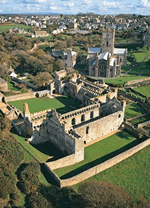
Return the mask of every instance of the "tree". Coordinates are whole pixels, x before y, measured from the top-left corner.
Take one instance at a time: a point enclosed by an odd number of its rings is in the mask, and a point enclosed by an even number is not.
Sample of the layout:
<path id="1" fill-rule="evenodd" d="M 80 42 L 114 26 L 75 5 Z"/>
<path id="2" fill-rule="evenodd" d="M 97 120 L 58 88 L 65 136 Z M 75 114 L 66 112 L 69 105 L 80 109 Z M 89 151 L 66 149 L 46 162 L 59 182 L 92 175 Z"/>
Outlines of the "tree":
<path id="1" fill-rule="evenodd" d="M 48 83 L 49 85 L 49 83 L 52 78 L 53 77 L 49 74 L 51 73 L 46 72 L 42 72 L 40 73 L 36 76 L 33 76 L 32 79 L 35 84 L 39 87 L 46 86 Z"/>

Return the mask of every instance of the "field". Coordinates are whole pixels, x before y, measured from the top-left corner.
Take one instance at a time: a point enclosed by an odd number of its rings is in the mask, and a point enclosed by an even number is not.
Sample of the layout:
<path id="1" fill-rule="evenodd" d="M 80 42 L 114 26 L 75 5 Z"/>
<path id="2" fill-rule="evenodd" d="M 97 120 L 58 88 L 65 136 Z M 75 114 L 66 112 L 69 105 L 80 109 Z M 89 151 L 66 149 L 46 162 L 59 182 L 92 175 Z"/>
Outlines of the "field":
<path id="1" fill-rule="evenodd" d="M 0 33 L 8 31 L 11 27 L 18 28 L 24 28 L 27 32 L 30 28 L 30 26 L 23 25 L 21 24 L 7 25 L 1 25 L 0 23 Z"/>
<path id="2" fill-rule="evenodd" d="M 135 137 L 131 136 L 127 131 L 120 131 L 114 135 L 107 138 L 92 145 L 85 148 L 85 160 L 77 164 L 62 168 L 53 171 L 62 179 L 65 179 L 71 177 L 84 171 L 92 167 L 101 163 L 110 158 L 115 156 L 120 153 L 130 148 L 138 142 Z"/>
<path id="3" fill-rule="evenodd" d="M 9 104 L 13 105 L 22 111 L 23 111 L 23 105 L 24 103 L 28 103 L 30 112 L 31 113 L 39 112 L 40 111 L 51 108 L 57 109 L 57 112 L 60 113 L 65 113 L 73 110 L 79 108 L 79 107 L 81 103 L 77 100 L 73 98 L 65 96 L 61 96 L 56 98 L 51 99 L 47 98 L 36 98 L 24 100 L 8 102 Z"/>
<path id="4" fill-rule="evenodd" d="M 134 80 L 146 78 L 145 76 L 133 76 L 129 75 L 127 76 L 123 76 L 118 78 L 110 79 L 105 79 L 106 84 L 123 84 L 129 81 Z"/>
<path id="5" fill-rule="evenodd" d="M 150 97 L 150 86 L 142 86 L 135 89 L 135 90 L 139 92 L 148 97 Z"/>
<path id="6" fill-rule="evenodd" d="M 146 113 L 144 109 L 139 105 L 136 103 L 134 102 L 129 105 L 126 105 L 125 114 L 125 118 L 127 118 L 128 119 L 139 115 L 144 114 Z"/>
<path id="7" fill-rule="evenodd" d="M 130 194 L 132 198 L 136 201 L 136 200 L 139 196 L 144 197 L 150 202 L 150 174 L 150 163 L 149 159 L 150 151 L 150 145 L 131 157 L 108 169 L 95 176 L 94 176 L 89 179 L 74 186 L 72 188 L 76 189 L 82 184 L 86 182 L 99 181 L 106 181 L 115 184 L 123 189 Z"/>

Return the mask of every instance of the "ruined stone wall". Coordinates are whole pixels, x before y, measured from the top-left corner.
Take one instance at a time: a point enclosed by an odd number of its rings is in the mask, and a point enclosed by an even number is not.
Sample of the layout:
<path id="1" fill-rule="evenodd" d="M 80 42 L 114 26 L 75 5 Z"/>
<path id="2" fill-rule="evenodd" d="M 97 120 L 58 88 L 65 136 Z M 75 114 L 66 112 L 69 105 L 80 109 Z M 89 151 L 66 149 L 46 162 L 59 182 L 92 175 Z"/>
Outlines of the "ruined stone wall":
<path id="1" fill-rule="evenodd" d="M 150 139 L 147 139 L 147 140 L 126 151 L 104 162 L 79 174 L 75 176 L 68 179 L 61 180 L 60 187 L 63 188 L 61 187 L 71 186 L 81 182 L 103 171 L 113 166 L 130 157 L 141 150 L 150 145 Z M 59 186 L 59 183 L 58 184 Z"/>
<path id="2" fill-rule="evenodd" d="M 99 116 L 100 108 L 100 104 L 98 103 L 96 104 L 90 105 L 68 113 L 64 114 L 60 116 L 61 122 L 66 122 L 66 126 L 65 124 L 66 130 L 68 129 L 69 130 L 73 125 L 77 125 L 83 122 L 83 121 L 87 121 L 94 118 Z"/>
<path id="3" fill-rule="evenodd" d="M 150 125 L 150 120 L 139 124 L 138 123 L 138 128 L 141 128 L 145 126 Z"/>
<path id="4" fill-rule="evenodd" d="M 60 126 L 60 124 L 52 118 L 48 119 L 46 119 L 39 127 L 37 131 L 35 130 L 33 135 L 33 139 L 32 139 L 31 143 L 36 144 L 42 143 L 46 141 L 50 141 L 56 145 L 60 150 L 66 154 L 74 154 L 75 152 L 75 139 L 73 138 L 65 132 L 62 126 Z"/>
<path id="5" fill-rule="evenodd" d="M 29 92 L 27 93 L 14 95 L 5 97 L 6 98 L 6 102 L 8 102 L 22 100 L 33 98 L 36 98 L 36 92 Z"/>
<path id="6" fill-rule="evenodd" d="M 34 85 L 29 82 L 27 82 L 23 80 L 13 77 L 12 78 L 13 81 L 18 83 L 19 84 L 23 84 L 28 87 L 34 90 L 38 89 L 36 88 L 38 87 Z"/>
<path id="7" fill-rule="evenodd" d="M 110 133 L 113 131 L 118 129 L 121 125 L 124 120 L 124 112 L 122 111 L 118 111 L 118 112 L 111 114 L 102 118 L 100 118 L 94 121 L 88 122 L 76 128 L 74 128 L 74 130 L 75 132 L 83 137 L 86 143 L 87 143 L 93 140 L 100 138 L 100 137 Z"/>

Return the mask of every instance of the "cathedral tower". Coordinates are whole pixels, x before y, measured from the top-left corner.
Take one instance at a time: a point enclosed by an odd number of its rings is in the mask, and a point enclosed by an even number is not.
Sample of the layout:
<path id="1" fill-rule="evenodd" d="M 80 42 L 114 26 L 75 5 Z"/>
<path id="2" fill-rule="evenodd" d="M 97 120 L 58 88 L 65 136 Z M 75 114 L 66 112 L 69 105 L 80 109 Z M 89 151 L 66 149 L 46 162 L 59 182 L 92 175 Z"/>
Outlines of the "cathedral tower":
<path id="1" fill-rule="evenodd" d="M 102 52 L 111 52 L 109 53 L 113 54 L 114 48 L 115 34 L 115 29 L 111 30 L 112 29 L 106 29 L 108 30 L 104 30 L 102 36 Z"/>

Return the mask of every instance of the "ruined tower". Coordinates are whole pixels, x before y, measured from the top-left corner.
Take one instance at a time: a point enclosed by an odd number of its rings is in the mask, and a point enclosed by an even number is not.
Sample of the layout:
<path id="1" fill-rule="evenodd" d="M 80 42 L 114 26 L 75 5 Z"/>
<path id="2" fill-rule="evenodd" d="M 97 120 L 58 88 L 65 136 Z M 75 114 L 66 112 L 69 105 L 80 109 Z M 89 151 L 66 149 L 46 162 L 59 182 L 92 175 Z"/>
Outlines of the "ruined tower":
<path id="1" fill-rule="evenodd" d="M 115 29 L 111 30 L 112 29 L 106 29 L 108 30 L 104 30 L 102 36 L 102 52 L 111 52 L 109 53 L 113 54 L 114 48 L 115 34 Z"/>

